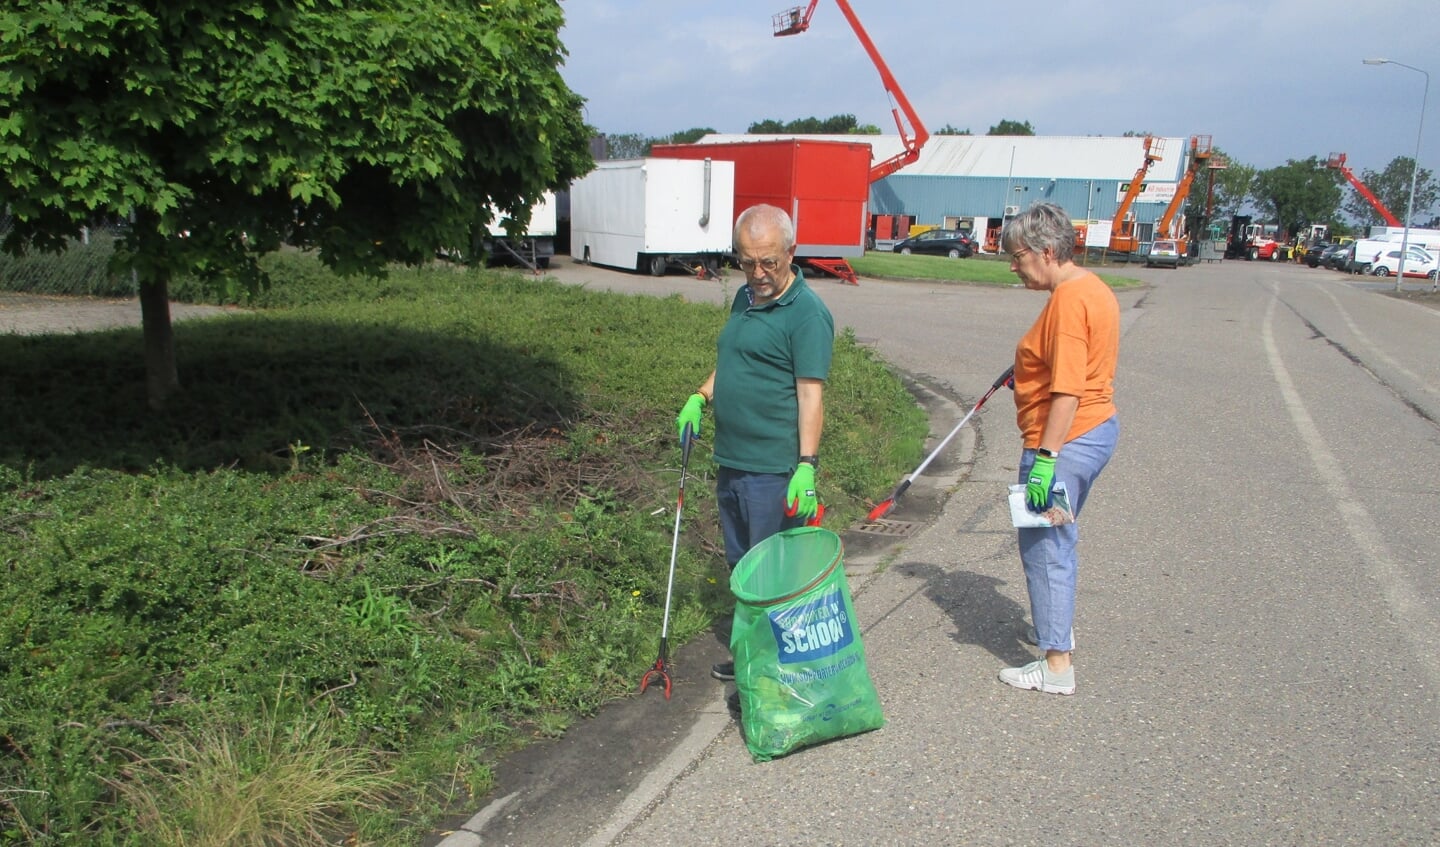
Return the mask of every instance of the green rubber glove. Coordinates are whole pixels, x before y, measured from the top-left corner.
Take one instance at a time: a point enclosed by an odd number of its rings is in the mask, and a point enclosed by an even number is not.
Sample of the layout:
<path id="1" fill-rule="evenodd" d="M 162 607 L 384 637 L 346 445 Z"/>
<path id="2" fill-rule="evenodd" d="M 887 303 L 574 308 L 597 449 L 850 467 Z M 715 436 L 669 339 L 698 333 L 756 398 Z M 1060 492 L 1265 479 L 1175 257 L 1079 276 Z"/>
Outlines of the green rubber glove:
<path id="1" fill-rule="evenodd" d="M 816 514 L 818 502 L 815 486 L 815 467 L 805 461 L 798 464 L 788 486 L 786 501 L 786 516 L 801 515 L 808 520 Z"/>
<path id="2" fill-rule="evenodd" d="M 1033 512 L 1041 512 L 1050 508 L 1051 492 L 1054 480 L 1055 464 L 1055 458 L 1042 455 L 1037 455 L 1029 476 L 1026 492 L 1027 507 Z"/>
<path id="3" fill-rule="evenodd" d="M 685 437 L 686 427 L 689 426 L 692 438 L 698 438 L 700 433 L 702 410 L 705 403 L 704 396 L 698 393 L 690 395 L 676 419 L 677 433 L 683 444 Z"/>

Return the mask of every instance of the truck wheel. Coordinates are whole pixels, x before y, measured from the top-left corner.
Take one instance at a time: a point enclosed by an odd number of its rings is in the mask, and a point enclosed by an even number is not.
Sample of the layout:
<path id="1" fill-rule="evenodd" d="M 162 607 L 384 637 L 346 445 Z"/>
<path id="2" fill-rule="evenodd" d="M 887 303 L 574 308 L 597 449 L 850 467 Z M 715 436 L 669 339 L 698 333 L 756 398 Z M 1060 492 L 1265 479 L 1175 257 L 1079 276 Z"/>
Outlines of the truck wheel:
<path id="1" fill-rule="evenodd" d="M 1247 253 L 1247 260 L 1253 261 L 1258 259 L 1259 253 L 1258 248 L 1250 247 Z"/>
<path id="2" fill-rule="evenodd" d="M 658 277 L 665 275 L 668 267 L 668 258 L 662 255 L 655 255 L 650 258 L 649 263 L 649 271 L 650 275 Z"/>

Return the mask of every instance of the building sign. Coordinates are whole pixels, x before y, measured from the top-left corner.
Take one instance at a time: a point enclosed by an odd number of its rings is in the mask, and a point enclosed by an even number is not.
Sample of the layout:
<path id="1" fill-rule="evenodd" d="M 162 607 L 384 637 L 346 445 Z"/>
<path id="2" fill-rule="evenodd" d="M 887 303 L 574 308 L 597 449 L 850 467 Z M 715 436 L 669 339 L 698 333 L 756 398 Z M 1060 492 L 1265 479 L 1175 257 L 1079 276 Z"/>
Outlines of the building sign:
<path id="1" fill-rule="evenodd" d="M 1172 201 L 1176 193 L 1177 187 L 1176 183 L 1164 183 L 1144 182 L 1140 192 L 1136 197 L 1134 203 L 1160 203 L 1167 204 Z M 1124 201 L 1124 195 L 1129 191 L 1130 183 L 1120 183 L 1117 189 L 1116 200 L 1117 204 Z"/>
<path id="2" fill-rule="evenodd" d="M 1112 220 L 1091 220 L 1087 222 L 1085 246 L 1103 248 L 1108 247 L 1112 230 Z"/>

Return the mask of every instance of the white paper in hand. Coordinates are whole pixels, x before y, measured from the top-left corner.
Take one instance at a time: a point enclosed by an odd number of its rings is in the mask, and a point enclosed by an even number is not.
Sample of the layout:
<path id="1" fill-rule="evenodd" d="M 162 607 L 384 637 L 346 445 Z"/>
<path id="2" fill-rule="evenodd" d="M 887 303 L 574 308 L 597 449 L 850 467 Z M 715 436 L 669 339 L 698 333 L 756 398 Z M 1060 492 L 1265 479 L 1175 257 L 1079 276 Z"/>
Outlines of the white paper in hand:
<path id="1" fill-rule="evenodd" d="M 1074 523 L 1074 518 L 1064 483 L 1056 483 L 1052 491 L 1050 508 L 1042 512 L 1031 512 L 1026 505 L 1026 484 L 1013 484 L 1009 486 L 1009 504 L 1013 526 L 1018 528 L 1033 527 L 1051 527 Z"/>

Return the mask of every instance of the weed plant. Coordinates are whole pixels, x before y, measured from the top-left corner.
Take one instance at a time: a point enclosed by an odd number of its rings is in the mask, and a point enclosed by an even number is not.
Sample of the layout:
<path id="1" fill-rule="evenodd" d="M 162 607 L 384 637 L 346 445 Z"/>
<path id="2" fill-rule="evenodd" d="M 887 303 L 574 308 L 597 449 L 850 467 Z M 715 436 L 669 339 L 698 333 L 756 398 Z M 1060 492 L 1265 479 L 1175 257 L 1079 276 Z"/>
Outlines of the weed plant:
<path id="1" fill-rule="evenodd" d="M 139 329 L 49 337 L 0 337 L 0 404 L 6 411 L 0 443 L 0 609 L 0 844 L 414 843 L 449 805 L 486 792 L 496 757 L 632 691 L 658 645 L 679 461 L 673 421 L 678 405 L 709 367 L 725 313 L 718 307 L 599 293 L 505 273 L 449 269 L 399 270 L 380 280 L 339 280 L 306 255 L 271 259 L 274 285 L 250 302 L 251 312 L 174 326 L 183 391 L 164 413 L 146 412 Z M 820 480 L 831 526 L 846 526 L 915 463 L 927 428 L 922 414 L 883 364 L 847 335 L 839 339 L 827 402 L 826 462 Z M 706 437 L 692 455 L 670 633 L 678 645 L 729 611 Z"/>

